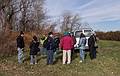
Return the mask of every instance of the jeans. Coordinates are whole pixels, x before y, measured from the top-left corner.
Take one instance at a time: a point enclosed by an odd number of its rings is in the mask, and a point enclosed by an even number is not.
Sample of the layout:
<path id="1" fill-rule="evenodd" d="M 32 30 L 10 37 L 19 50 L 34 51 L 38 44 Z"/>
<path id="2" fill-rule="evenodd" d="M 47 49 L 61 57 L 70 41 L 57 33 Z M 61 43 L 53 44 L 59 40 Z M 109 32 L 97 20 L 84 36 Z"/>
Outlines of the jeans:
<path id="1" fill-rule="evenodd" d="M 53 57 L 54 53 L 53 50 L 47 50 L 47 64 L 53 64 Z"/>
<path id="2" fill-rule="evenodd" d="M 54 52 L 53 60 L 55 61 L 56 60 L 57 52 Z"/>
<path id="3" fill-rule="evenodd" d="M 20 48 L 16 49 L 18 50 L 18 63 L 23 63 L 24 58 L 23 51 L 23 47 L 22 49 Z"/>
<path id="4" fill-rule="evenodd" d="M 30 59 L 30 64 L 37 64 L 37 59 L 36 55 L 30 55 L 31 61 Z"/>
<path id="5" fill-rule="evenodd" d="M 85 53 L 84 49 L 80 49 L 80 58 L 83 62 L 84 61 Z"/>
<path id="6" fill-rule="evenodd" d="M 65 64 L 67 60 L 67 64 L 70 64 L 71 63 L 71 50 L 63 50 L 63 64 Z M 68 55 L 68 57 L 67 56 Z M 66 55 L 67 54 L 67 55 Z M 68 58 L 68 59 L 67 58 Z"/>
<path id="7" fill-rule="evenodd" d="M 41 48 L 41 54 L 43 55 L 47 55 L 47 51 L 46 48 L 42 47 Z"/>
<path id="8" fill-rule="evenodd" d="M 57 57 L 57 53 L 59 52 L 59 48 L 56 48 L 54 52 L 54 56 L 53 57 L 54 61 L 55 61 Z"/>

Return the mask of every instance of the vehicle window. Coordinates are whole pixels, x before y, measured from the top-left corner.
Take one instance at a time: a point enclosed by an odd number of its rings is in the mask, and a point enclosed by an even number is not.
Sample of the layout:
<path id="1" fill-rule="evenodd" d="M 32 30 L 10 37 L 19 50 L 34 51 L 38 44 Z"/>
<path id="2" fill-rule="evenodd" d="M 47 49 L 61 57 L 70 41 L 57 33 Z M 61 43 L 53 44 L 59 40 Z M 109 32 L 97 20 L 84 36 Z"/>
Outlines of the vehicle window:
<path id="1" fill-rule="evenodd" d="M 88 33 L 92 31 L 90 30 L 84 30 L 85 34 L 87 31 Z"/>
<path id="2" fill-rule="evenodd" d="M 90 36 L 92 32 L 92 30 L 84 30 L 84 33 L 86 37 L 90 37 Z"/>
<path id="3" fill-rule="evenodd" d="M 83 32 L 81 31 L 76 31 L 75 33 L 75 37 L 80 37 L 80 34 Z"/>

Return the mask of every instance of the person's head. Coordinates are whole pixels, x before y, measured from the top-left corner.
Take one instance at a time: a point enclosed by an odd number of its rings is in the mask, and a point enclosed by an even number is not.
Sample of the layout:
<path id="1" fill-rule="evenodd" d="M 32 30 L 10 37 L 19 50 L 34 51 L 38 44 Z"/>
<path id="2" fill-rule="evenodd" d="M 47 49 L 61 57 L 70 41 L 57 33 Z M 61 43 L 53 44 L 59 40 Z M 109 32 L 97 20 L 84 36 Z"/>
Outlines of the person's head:
<path id="1" fill-rule="evenodd" d="M 33 40 L 36 41 L 37 41 L 37 37 L 35 36 L 33 36 Z"/>
<path id="2" fill-rule="evenodd" d="M 48 36 L 53 37 L 53 32 L 49 32 L 48 35 Z"/>
<path id="3" fill-rule="evenodd" d="M 85 37 L 85 36 L 82 32 L 80 35 L 80 38 Z"/>
<path id="4" fill-rule="evenodd" d="M 24 36 L 24 32 L 22 31 L 20 31 L 20 36 L 24 37 L 22 36 Z"/>

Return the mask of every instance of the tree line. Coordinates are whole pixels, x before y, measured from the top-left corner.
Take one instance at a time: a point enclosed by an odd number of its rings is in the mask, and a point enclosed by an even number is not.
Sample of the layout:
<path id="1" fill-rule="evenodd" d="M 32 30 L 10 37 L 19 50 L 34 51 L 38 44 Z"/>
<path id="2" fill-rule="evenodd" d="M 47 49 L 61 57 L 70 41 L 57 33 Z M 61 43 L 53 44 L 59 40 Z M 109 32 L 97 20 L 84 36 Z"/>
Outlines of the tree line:
<path id="1" fill-rule="evenodd" d="M 111 40 L 120 41 L 120 31 L 113 31 L 115 32 L 111 31 L 109 32 L 96 32 L 98 38 L 102 40 Z"/>
<path id="2" fill-rule="evenodd" d="M 63 14 L 61 14 L 60 18 L 59 18 L 54 21 L 51 18 L 51 16 L 48 16 L 47 13 L 47 8 L 44 7 L 45 1 L 46 0 L 0 0 L 0 53 L 2 53 L 6 54 L 10 52 L 11 52 L 11 55 L 16 49 L 15 50 L 16 44 L 16 33 L 18 35 L 19 33 L 17 32 L 22 31 L 29 33 L 26 37 L 29 37 L 30 34 L 30 37 L 32 33 L 34 33 L 38 35 L 50 32 L 51 31 L 55 32 L 56 31 L 60 30 L 59 32 L 63 33 L 65 31 L 73 31 L 77 29 L 81 28 L 81 17 L 77 14 L 73 14 L 72 12 L 68 11 L 63 12 Z M 14 32 L 15 34 L 13 34 Z"/>

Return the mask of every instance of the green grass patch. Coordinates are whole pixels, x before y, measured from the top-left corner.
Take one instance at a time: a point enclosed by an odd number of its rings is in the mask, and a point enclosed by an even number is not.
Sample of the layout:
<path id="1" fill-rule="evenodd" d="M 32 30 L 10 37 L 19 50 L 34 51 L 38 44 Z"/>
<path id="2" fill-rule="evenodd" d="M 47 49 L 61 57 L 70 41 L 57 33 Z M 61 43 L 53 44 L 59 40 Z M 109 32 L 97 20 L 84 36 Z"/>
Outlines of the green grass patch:
<path id="1" fill-rule="evenodd" d="M 46 57 L 40 56 L 39 55 L 37 56 L 38 60 L 38 64 L 36 65 L 30 65 L 30 61 L 29 54 L 28 52 L 25 53 L 26 61 L 22 64 L 18 64 L 17 61 L 17 56 L 18 55 L 7 58 L 0 58 L 0 76 L 119 76 L 120 74 L 120 42 L 114 41 L 104 41 L 100 40 L 98 46 L 99 44 L 99 48 L 96 50 L 98 51 L 97 55 L 97 59 L 92 61 L 90 60 L 89 55 L 87 57 L 84 63 L 79 63 L 79 54 L 74 54 L 74 59 L 73 59 L 71 64 L 69 65 L 63 65 L 62 62 L 62 56 L 60 53 L 58 56 L 57 62 L 53 65 L 46 65 Z"/>

